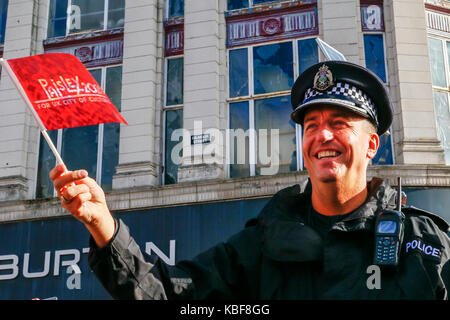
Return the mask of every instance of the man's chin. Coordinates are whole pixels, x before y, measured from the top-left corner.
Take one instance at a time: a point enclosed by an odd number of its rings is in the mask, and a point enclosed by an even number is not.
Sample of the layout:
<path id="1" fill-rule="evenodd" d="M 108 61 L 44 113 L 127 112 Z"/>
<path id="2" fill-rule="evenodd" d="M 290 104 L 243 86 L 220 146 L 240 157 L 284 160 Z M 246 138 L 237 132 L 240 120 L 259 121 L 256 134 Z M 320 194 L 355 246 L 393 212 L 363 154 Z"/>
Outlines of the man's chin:
<path id="1" fill-rule="evenodd" d="M 311 169 L 306 168 L 313 183 L 314 182 L 323 183 L 334 183 L 338 181 L 342 175 L 340 168 L 333 167 L 335 168 L 316 168 L 309 170 Z"/>
<path id="2" fill-rule="evenodd" d="M 338 181 L 337 177 L 333 176 L 329 176 L 327 177 L 320 177 L 319 180 L 320 182 L 325 183 L 334 183 Z"/>
<path id="3" fill-rule="evenodd" d="M 338 175 L 331 173 L 328 174 L 316 175 L 311 176 L 310 174 L 311 179 L 321 183 L 336 183 L 339 179 Z"/>

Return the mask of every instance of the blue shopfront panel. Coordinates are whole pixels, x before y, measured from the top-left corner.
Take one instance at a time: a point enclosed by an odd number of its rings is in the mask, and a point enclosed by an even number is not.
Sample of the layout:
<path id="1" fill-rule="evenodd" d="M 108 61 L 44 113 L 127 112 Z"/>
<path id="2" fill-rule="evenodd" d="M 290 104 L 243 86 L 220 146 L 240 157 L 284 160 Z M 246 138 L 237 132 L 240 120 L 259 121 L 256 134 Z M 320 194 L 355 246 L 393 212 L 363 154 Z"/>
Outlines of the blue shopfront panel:
<path id="1" fill-rule="evenodd" d="M 0 224 L 0 299 L 23 299 L 55 297 L 59 299 L 111 299 L 109 295 L 103 288 L 90 270 L 87 263 L 89 234 L 79 222 L 71 217 L 34 221 Z M 114 214 L 129 226 L 131 233 L 144 252 L 153 255 L 157 255 L 171 263 L 190 258 L 243 229 L 246 222 L 257 215 L 267 202 L 268 198 L 172 207 L 136 211 Z M 434 212 L 450 222 L 450 189 L 415 189 L 405 188 L 408 198 L 406 203 Z M 78 276 L 71 267 L 75 262 L 82 274 Z"/>
<path id="2" fill-rule="evenodd" d="M 110 295 L 106 292 L 90 270 L 88 263 L 88 244 L 89 234 L 80 222 L 71 217 L 64 217 L 35 221 L 0 224 L 0 299 L 23 299 L 56 297 L 60 299 L 111 299 Z M 131 233 L 144 252 L 159 256 L 171 263 L 190 258 L 243 229 L 247 221 L 256 216 L 269 198 L 171 207 L 114 214 L 117 218 L 121 219 L 129 226 Z M 76 266 L 80 268 L 81 274 L 76 273 Z"/>

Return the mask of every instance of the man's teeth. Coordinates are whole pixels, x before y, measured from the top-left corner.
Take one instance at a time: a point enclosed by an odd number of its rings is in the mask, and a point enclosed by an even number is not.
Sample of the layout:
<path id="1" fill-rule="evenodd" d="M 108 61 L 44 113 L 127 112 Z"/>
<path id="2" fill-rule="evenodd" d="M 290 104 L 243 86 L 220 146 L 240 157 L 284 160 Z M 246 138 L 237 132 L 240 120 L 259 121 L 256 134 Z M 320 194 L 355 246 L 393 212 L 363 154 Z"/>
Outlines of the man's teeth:
<path id="1" fill-rule="evenodd" d="M 339 153 L 335 151 L 323 151 L 318 153 L 317 158 L 319 159 L 327 157 L 335 157 L 339 155 L 341 153 Z"/>

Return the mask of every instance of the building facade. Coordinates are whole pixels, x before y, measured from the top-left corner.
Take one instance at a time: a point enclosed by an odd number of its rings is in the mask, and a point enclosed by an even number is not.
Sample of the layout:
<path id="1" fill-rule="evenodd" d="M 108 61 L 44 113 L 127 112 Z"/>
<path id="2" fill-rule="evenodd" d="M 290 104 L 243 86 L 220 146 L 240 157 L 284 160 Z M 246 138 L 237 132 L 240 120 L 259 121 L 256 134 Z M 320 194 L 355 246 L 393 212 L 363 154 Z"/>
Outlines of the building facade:
<path id="1" fill-rule="evenodd" d="M 378 176 L 387 179 L 394 185 L 400 175 L 410 204 L 433 211 L 450 221 L 450 113 L 449 105 L 450 71 L 450 5 L 448 1 L 414 0 L 316 0 L 292 1 L 233 0 L 0 0 L 0 55 L 7 59 L 52 52 L 73 53 L 88 68 L 126 120 L 128 125 L 111 124 L 56 130 L 48 132 L 69 169 L 85 168 L 106 191 L 109 208 L 128 223 L 144 252 L 162 257 L 169 264 L 194 255 L 243 228 L 246 222 L 255 216 L 272 195 L 280 189 L 308 180 L 301 153 L 301 127 L 290 120 L 290 89 L 298 75 L 309 66 L 325 59 L 316 42 L 317 37 L 340 51 L 349 61 L 368 67 L 385 83 L 393 99 L 394 118 L 390 133 L 381 137 L 381 149 L 369 168 L 369 177 Z M 57 296 L 62 299 L 101 299 L 109 297 L 92 276 L 87 267 L 88 235 L 82 226 L 61 208 L 47 175 L 57 162 L 8 76 L 2 71 L 0 85 L 0 233 L 0 299 L 26 299 L 34 297 Z"/>

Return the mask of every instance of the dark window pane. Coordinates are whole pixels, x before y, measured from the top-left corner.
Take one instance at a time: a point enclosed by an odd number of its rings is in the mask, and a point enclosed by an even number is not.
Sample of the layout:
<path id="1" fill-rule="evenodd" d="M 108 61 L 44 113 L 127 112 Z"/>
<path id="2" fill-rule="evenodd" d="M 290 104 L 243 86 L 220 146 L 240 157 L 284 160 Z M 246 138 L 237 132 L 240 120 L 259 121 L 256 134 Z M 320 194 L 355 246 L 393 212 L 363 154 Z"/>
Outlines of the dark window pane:
<path id="1" fill-rule="evenodd" d="M 258 138 L 257 147 L 257 151 L 258 163 L 256 169 L 256 175 L 261 174 L 261 168 L 265 167 L 268 171 L 271 164 L 275 174 L 296 170 L 296 138 L 295 123 L 289 118 L 292 111 L 292 107 L 290 103 L 290 97 L 285 96 L 267 99 L 255 100 L 255 127 Z M 278 144 L 278 150 L 279 154 L 274 153 L 270 150 L 276 151 L 277 145 L 272 145 L 270 129 L 279 129 L 279 139 L 274 139 L 274 143 Z M 260 129 L 267 129 L 267 140 L 261 140 Z M 278 157 L 278 169 L 273 162 L 267 163 L 271 157 Z M 266 152 L 260 151 L 265 147 Z"/>
<path id="2" fill-rule="evenodd" d="M 450 42 L 448 41 L 446 42 L 447 50 L 447 55 L 449 66 L 450 64 Z"/>
<path id="3" fill-rule="evenodd" d="M 384 134 L 380 136 L 380 145 L 378 151 L 376 155 L 372 160 L 372 164 L 381 165 L 392 165 L 393 163 L 393 156 L 392 151 L 391 136 L 389 135 Z"/>
<path id="4" fill-rule="evenodd" d="M 109 0 L 108 5 L 108 19 L 107 28 L 109 29 L 121 27 L 124 27 L 124 16 L 125 0 Z"/>
<path id="5" fill-rule="evenodd" d="M 122 66 L 117 66 L 113 67 L 106 68 L 106 70 L 105 92 L 111 101 L 120 112 L 121 108 L 121 99 L 122 77 Z"/>
<path id="6" fill-rule="evenodd" d="M 7 13 L 8 5 L 8 0 L 0 0 L 0 43 L 4 43 L 5 32 L 6 26 Z"/>
<path id="7" fill-rule="evenodd" d="M 444 56 L 442 42 L 440 39 L 429 38 L 429 48 L 431 68 L 432 80 L 432 84 L 436 86 L 442 87 L 446 87 L 447 85 L 445 69 Z"/>
<path id="8" fill-rule="evenodd" d="M 182 148 L 176 149 L 180 151 L 172 153 L 174 147 L 182 143 L 182 136 L 178 136 L 174 137 L 174 141 L 172 141 L 172 134 L 175 130 L 183 128 L 183 110 L 166 110 L 165 137 L 165 159 L 164 182 L 166 184 L 173 184 L 177 183 L 178 179 L 178 167 L 181 161 L 182 153 Z"/>
<path id="9" fill-rule="evenodd" d="M 230 178 L 242 177 L 246 177 L 250 176 L 249 142 L 248 132 L 249 126 L 249 104 L 246 100 L 245 102 L 232 103 L 229 105 L 230 119 L 230 168 Z"/>
<path id="10" fill-rule="evenodd" d="M 118 164 L 120 131 L 120 124 L 116 123 L 109 123 L 104 124 L 103 139 L 102 167 L 101 186 L 106 191 L 112 190 L 112 181 L 115 170 Z M 106 83 L 105 92 L 116 107 L 120 112 L 121 102 L 122 69 L 121 65 L 116 67 L 111 67 L 106 69 Z"/>
<path id="11" fill-rule="evenodd" d="M 228 0 L 227 5 L 227 10 L 231 10 L 245 8 L 249 7 L 249 4 L 248 0 Z"/>
<path id="12" fill-rule="evenodd" d="M 75 33 L 83 31 L 92 30 L 104 30 L 104 1 L 80 0 L 72 0 L 71 10 L 69 26 L 69 33 Z"/>
<path id="13" fill-rule="evenodd" d="M 120 124 L 116 123 L 107 123 L 109 124 L 104 124 L 103 139 L 102 168 L 101 185 L 104 191 L 108 191 L 112 190 L 112 182 L 115 171 L 118 164 L 119 150 Z"/>
<path id="14" fill-rule="evenodd" d="M 299 74 L 301 74 L 309 67 L 319 62 L 318 51 L 318 46 L 316 41 L 313 37 L 312 39 L 300 40 L 298 42 L 299 69 Z"/>
<path id="15" fill-rule="evenodd" d="M 256 5 L 269 2 L 275 2 L 278 0 L 253 0 L 253 4 Z"/>
<path id="16" fill-rule="evenodd" d="M 90 73 L 100 86 L 101 86 L 101 69 L 93 69 L 89 70 Z"/>
<path id="17" fill-rule="evenodd" d="M 183 103 L 183 58 L 178 58 L 174 59 L 167 59 L 167 74 L 166 105 L 178 105 Z"/>
<path id="18" fill-rule="evenodd" d="M 276 44 L 256 47 L 253 48 L 254 64 L 254 90 L 255 94 L 267 93 L 285 90 L 289 90 L 293 84 L 293 60 L 292 43 L 290 42 Z"/>
<path id="19" fill-rule="evenodd" d="M 434 91 L 434 104 L 437 123 L 438 136 L 441 142 L 441 146 L 443 147 L 445 155 L 446 164 L 449 165 L 450 163 L 450 113 L 449 106 L 448 93 L 444 92 Z"/>
<path id="20" fill-rule="evenodd" d="M 89 126 L 65 129 L 63 129 L 62 151 L 61 155 L 69 171 L 70 170 L 86 169 L 91 177 L 95 179 L 97 171 L 97 161 L 98 139 L 98 125 Z"/>
<path id="21" fill-rule="evenodd" d="M 50 0 L 49 20 L 48 33 L 48 37 L 57 37 L 66 35 L 66 28 L 67 12 L 68 0 Z"/>
<path id="22" fill-rule="evenodd" d="M 229 51 L 229 75 L 230 97 L 245 96 L 249 95 L 248 88 L 248 50 L 246 47 L 245 49 L 241 49 Z"/>
<path id="23" fill-rule="evenodd" d="M 56 164 L 56 159 L 47 142 L 41 134 L 40 136 L 39 154 L 38 167 L 37 182 L 36 189 L 36 198 L 46 198 L 53 197 L 53 184 L 49 178 L 49 174 L 51 170 Z M 47 132 L 56 147 L 57 141 L 57 136 L 58 130 L 47 131 Z"/>
<path id="24" fill-rule="evenodd" d="M 370 70 L 374 72 L 383 82 L 386 82 L 386 71 L 385 64 L 384 47 L 383 36 L 380 34 L 376 34 L 372 35 L 366 34 L 364 37 L 364 43 L 365 57 L 366 67 Z"/>
<path id="25" fill-rule="evenodd" d="M 184 16 L 184 0 L 169 0 L 169 18 L 172 17 Z"/>

